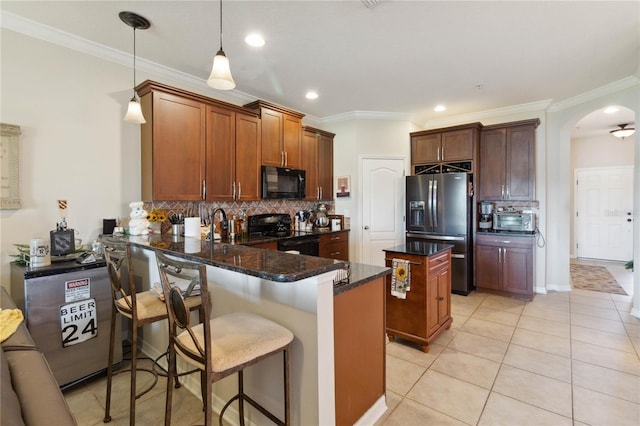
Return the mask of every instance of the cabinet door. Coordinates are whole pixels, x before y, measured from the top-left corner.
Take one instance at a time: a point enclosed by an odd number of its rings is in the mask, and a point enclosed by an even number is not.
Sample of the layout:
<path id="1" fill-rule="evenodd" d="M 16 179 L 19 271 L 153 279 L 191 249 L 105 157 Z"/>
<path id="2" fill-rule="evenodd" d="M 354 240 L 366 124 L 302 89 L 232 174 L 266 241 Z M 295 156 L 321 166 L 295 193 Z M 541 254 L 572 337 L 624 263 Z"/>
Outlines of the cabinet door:
<path id="1" fill-rule="evenodd" d="M 505 177 L 506 173 L 505 166 L 506 130 L 505 128 L 482 131 L 480 144 L 479 187 L 478 200 L 503 200 L 505 191 Z"/>
<path id="2" fill-rule="evenodd" d="M 235 159 L 236 155 L 235 142 L 236 138 L 235 117 L 236 113 L 230 110 L 214 106 L 207 106 L 206 127 L 206 148 L 207 152 L 206 169 L 206 200 L 233 200 L 233 187 L 235 176 Z"/>
<path id="3" fill-rule="evenodd" d="M 411 160 L 412 164 L 417 164 L 434 163 L 440 161 L 441 136 L 440 132 L 435 134 L 416 136 L 412 137 L 411 142 Z"/>
<path id="4" fill-rule="evenodd" d="M 442 134 L 442 140 L 441 157 L 442 161 L 450 162 L 453 161 L 472 161 L 473 157 L 474 139 L 473 141 L 474 129 L 465 129 L 451 132 L 446 132 Z"/>
<path id="5" fill-rule="evenodd" d="M 502 278 L 501 273 L 501 259 L 500 257 L 501 251 L 500 247 L 477 244 L 475 254 L 476 264 L 476 287 L 483 288 L 501 290 L 502 286 L 501 282 Z"/>
<path id="6" fill-rule="evenodd" d="M 285 167 L 296 169 L 301 169 L 301 119 L 291 116 L 287 114 L 283 114 L 283 125 L 282 142 L 283 152 L 284 150 Z"/>
<path id="7" fill-rule="evenodd" d="M 535 170 L 535 154 L 534 150 L 535 130 L 535 126 L 518 126 L 506 129 L 506 135 L 507 142 L 506 149 L 506 175 L 505 188 L 506 194 L 505 199 L 514 200 L 534 200 Z"/>
<path id="8" fill-rule="evenodd" d="M 439 294 L 439 276 L 437 271 L 430 271 L 427 283 L 426 304 L 426 318 L 427 336 L 429 336 L 439 329 L 440 323 L 440 315 L 439 311 L 440 307 Z"/>
<path id="9" fill-rule="evenodd" d="M 260 171 L 261 159 L 260 154 L 261 138 L 260 121 L 257 117 L 238 113 L 236 116 L 235 171 L 236 195 L 236 200 L 245 201 L 259 200 L 261 196 L 260 178 Z"/>
<path id="10" fill-rule="evenodd" d="M 532 297 L 533 293 L 533 284 L 532 280 L 533 274 L 533 258 L 532 249 L 505 247 L 502 250 L 502 289 L 507 292 L 515 294 Z"/>
<path id="11" fill-rule="evenodd" d="M 437 276 L 438 274 L 438 321 L 439 325 L 444 324 L 448 320 L 451 315 L 450 309 L 451 289 L 451 270 L 449 264 L 438 271 Z"/>
<path id="12" fill-rule="evenodd" d="M 305 199 L 310 200 L 315 200 L 319 199 L 318 166 L 319 166 L 318 153 L 318 149 L 319 139 L 315 132 L 308 131 L 304 131 L 302 136 L 301 155 L 301 168 L 305 170 L 305 183 L 306 195 Z"/>
<path id="13" fill-rule="evenodd" d="M 318 185 L 320 189 L 320 200 L 333 200 L 333 138 L 323 135 L 321 135 L 318 141 Z"/>
<path id="14" fill-rule="evenodd" d="M 202 200 L 203 196 L 203 182 L 205 178 L 205 121 L 206 109 L 205 104 L 173 95 L 157 92 L 153 92 L 153 154 L 153 200 L 159 201 L 164 200 L 168 201 L 177 200 L 185 201 Z"/>
<path id="15" fill-rule="evenodd" d="M 284 155 L 282 147 L 283 118 L 282 113 L 264 108 L 261 109 L 262 162 L 263 165 L 281 167 L 284 161 Z"/>

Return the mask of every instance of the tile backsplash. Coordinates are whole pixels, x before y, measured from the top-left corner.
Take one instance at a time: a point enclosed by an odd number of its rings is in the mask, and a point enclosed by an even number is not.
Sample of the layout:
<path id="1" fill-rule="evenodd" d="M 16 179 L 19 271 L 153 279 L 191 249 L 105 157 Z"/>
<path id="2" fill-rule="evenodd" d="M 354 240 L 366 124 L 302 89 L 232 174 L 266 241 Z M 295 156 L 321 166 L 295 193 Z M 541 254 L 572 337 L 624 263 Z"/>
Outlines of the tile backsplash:
<path id="1" fill-rule="evenodd" d="M 201 206 L 207 212 L 216 208 L 223 208 L 229 220 L 232 216 L 240 217 L 242 210 L 246 210 L 247 216 L 268 213 L 287 213 L 293 217 L 297 211 L 305 210 L 306 211 L 315 210 L 320 202 L 315 201 L 295 200 L 259 200 L 261 201 L 241 202 L 236 201 L 214 202 L 196 202 L 174 201 L 167 201 L 145 202 L 144 205 L 145 210 L 149 211 L 153 209 L 162 209 L 166 211 L 167 215 L 178 214 L 182 213 L 186 215 L 188 211 L 192 211 L 195 217 L 197 216 Z M 326 207 L 329 214 L 335 213 L 335 207 L 333 202 L 322 202 Z M 162 233 L 168 233 L 172 225 L 167 222 L 162 224 Z"/>

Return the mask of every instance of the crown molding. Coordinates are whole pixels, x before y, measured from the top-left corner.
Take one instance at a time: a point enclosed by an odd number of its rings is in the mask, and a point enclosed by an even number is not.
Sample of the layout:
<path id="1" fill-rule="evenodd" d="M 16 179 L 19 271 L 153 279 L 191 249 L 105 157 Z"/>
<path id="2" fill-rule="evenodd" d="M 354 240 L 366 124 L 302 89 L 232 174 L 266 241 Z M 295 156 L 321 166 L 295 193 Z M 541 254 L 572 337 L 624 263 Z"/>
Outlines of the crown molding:
<path id="1" fill-rule="evenodd" d="M 334 123 L 352 120 L 381 120 L 404 121 L 411 121 L 413 116 L 412 114 L 404 113 L 382 112 L 376 111 L 352 111 L 325 117 L 320 120 L 324 123 Z"/>
<path id="2" fill-rule="evenodd" d="M 640 85 L 640 79 L 635 76 L 630 76 L 622 79 L 591 90 L 570 98 L 553 103 L 548 110 L 550 112 L 557 112 L 601 97 L 613 93 Z"/>
<path id="3" fill-rule="evenodd" d="M 551 103 L 551 100 L 544 100 L 534 102 L 506 107 L 483 111 L 449 117 L 450 118 L 445 117 L 441 119 L 427 121 L 422 124 L 424 129 L 445 127 L 454 124 L 461 123 L 480 122 L 484 119 L 496 117 L 501 117 L 506 115 L 515 114 L 537 112 L 546 110 Z"/>
<path id="4" fill-rule="evenodd" d="M 0 14 L 0 27 L 31 37 L 92 56 L 127 67 L 132 68 L 133 60 L 133 55 L 77 36 L 3 10 Z M 142 71 L 154 76 L 160 76 L 184 82 L 192 86 L 202 88 L 206 94 L 212 91 L 203 79 L 136 56 L 136 67 L 138 71 Z M 232 98 L 236 98 L 240 105 L 251 101 L 256 98 L 240 91 L 232 90 L 224 92 Z"/>

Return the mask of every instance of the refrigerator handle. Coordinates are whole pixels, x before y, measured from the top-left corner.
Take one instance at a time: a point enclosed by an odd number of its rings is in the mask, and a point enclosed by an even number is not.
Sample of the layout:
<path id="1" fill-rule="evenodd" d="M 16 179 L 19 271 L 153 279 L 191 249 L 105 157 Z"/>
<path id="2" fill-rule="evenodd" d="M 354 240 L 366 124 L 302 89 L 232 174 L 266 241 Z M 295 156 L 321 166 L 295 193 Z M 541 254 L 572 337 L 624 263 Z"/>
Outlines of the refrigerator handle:
<path id="1" fill-rule="evenodd" d="M 433 210 L 434 224 L 434 228 L 438 228 L 438 220 L 437 222 L 438 214 L 438 191 L 437 180 L 434 180 L 433 185 Z"/>
<path id="2" fill-rule="evenodd" d="M 429 220 L 429 228 L 433 228 L 433 215 L 432 210 L 433 212 L 432 200 L 433 186 L 433 182 L 430 178 L 429 180 L 428 187 L 427 208 Z"/>

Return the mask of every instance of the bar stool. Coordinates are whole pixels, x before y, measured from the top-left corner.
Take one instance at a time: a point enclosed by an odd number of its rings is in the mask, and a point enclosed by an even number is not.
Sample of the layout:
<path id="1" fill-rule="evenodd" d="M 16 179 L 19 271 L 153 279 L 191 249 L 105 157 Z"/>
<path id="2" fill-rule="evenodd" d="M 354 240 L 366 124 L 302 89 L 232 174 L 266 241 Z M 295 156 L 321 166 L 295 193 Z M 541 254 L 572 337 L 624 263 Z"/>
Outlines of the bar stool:
<path id="1" fill-rule="evenodd" d="M 277 425 L 290 425 L 289 388 L 289 352 L 293 334 L 287 329 L 272 321 L 252 313 L 237 312 L 210 319 L 210 302 L 205 265 L 172 259 L 156 251 L 156 255 L 169 321 L 169 377 L 166 396 L 165 426 L 169 426 L 171 422 L 172 396 L 171 378 L 176 374 L 175 361 L 177 353 L 187 362 L 201 370 L 201 382 L 202 396 L 205 408 L 205 426 L 211 426 L 212 408 L 212 383 L 238 372 L 238 393 L 225 404 L 219 415 L 219 422 L 221 426 L 224 413 L 233 401 L 238 400 L 240 425 L 244 425 L 244 402 L 253 406 Z M 284 421 L 278 418 L 246 394 L 243 388 L 243 372 L 244 368 L 281 352 L 283 353 Z M 204 315 L 197 325 L 191 326 L 188 308 L 184 302 L 180 288 L 171 285 L 182 280 L 197 280 L 200 285 L 200 297 Z"/>
<path id="2" fill-rule="evenodd" d="M 130 409 L 130 426 L 135 425 L 135 401 L 154 387 L 157 382 L 158 373 L 154 370 L 137 367 L 138 346 L 138 328 L 148 324 L 168 318 L 166 304 L 150 291 L 136 292 L 133 267 L 131 260 L 131 250 L 130 245 L 120 241 L 115 241 L 105 238 L 103 241 L 105 257 L 111 285 L 112 295 L 112 302 L 109 358 L 107 370 L 107 387 L 104 423 L 111 421 L 110 410 L 112 382 L 112 375 L 130 371 L 131 373 L 129 409 Z M 113 360 L 114 356 L 116 317 L 119 313 L 131 321 L 131 369 L 113 372 Z M 145 389 L 138 394 L 136 387 L 136 371 L 144 371 L 150 373 L 154 376 L 153 382 Z M 200 298 L 193 297 L 186 300 L 186 309 L 191 310 L 200 309 Z M 122 276 L 122 270 L 126 270 L 128 284 L 123 283 Z M 175 386 L 179 386 L 177 375 L 173 375 L 168 381 L 175 380 Z"/>

